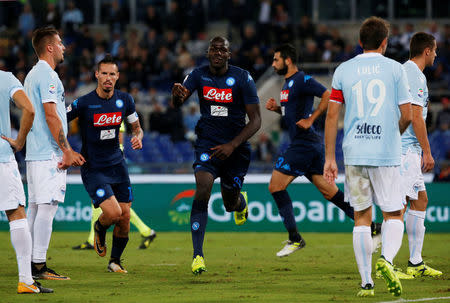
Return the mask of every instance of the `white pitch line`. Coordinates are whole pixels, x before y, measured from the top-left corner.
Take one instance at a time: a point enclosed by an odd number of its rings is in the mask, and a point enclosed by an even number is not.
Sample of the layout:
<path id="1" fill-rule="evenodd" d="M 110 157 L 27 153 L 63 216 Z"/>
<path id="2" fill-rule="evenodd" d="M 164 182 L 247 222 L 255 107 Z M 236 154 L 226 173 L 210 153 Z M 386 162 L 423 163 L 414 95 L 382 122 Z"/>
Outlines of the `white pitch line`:
<path id="1" fill-rule="evenodd" d="M 412 299 L 401 299 L 393 301 L 387 301 L 377 302 L 380 303 L 390 303 L 403 302 L 421 302 L 426 301 L 439 300 L 450 299 L 450 297 L 433 297 L 435 298 L 430 298 Z"/>

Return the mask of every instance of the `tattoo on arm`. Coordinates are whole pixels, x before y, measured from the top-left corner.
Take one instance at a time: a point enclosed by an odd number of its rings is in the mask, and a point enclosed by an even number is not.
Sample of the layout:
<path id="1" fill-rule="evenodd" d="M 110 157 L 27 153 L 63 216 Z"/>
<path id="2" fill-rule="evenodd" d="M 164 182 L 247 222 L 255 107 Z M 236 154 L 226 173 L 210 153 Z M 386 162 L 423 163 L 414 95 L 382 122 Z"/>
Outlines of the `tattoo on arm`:
<path id="1" fill-rule="evenodd" d="M 131 124 L 132 134 L 138 138 L 142 139 L 143 137 L 143 132 L 141 128 L 139 120 Z"/>
<path id="2" fill-rule="evenodd" d="M 69 147 L 69 145 L 66 137 L 62 128 L 59 130 L 58 139 L 58 144 L 61 148 L 62 149 L 68 149 Z"/>

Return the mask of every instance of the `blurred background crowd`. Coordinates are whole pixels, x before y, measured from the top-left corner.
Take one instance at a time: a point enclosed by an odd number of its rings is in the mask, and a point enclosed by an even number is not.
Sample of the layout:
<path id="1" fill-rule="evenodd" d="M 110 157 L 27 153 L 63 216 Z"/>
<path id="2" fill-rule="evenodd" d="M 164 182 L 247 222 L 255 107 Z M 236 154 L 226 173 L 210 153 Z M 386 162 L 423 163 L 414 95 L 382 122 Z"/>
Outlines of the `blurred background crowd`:
<path id="1" fill-rule="evenodd" d="M 107 0 L 82 1 L 54 0 L 0 1 L 0 70 L 12 71 L 23 84 L 26 75 L 37 60 L 31 45 L 31 33 L 37 26 L 52 25 L 59 29 L 66 49 L 64 63 L 56 68 L 65 87 L 65 97 L 67 104 L 96 88 L 95 66 L 107 53 L 111 53 L 119 64 L 120 75 L 117 88 L 130 93 L 134 98 L 146 134 L 143 151 L 134 153 L 127 144 L 125 151 L 132 171 L 149 173 L 188 172 L 193 158 L 191 141 L 195 140 L 194 127 L 200 115 L 195 95 L 181 110 L 169 107 L 170 91 L 174 82 L 180 82 L 196 67 L 207 63 L 205 56 L 209 38 L 215 35 L 225 35 L 231 42 L 232 58 L 230 63 L 248 70 L 256 81 L 258 89 L 268 86 L 270 78 L 278 78 L 276 84 L 269 88 L 273 97 L 278 96 L 282 80 L 273 73 L 271 66 L 274 47 L 285 42 L 293 43 L 299 51 L 299 66 L 331 89 L 331 76 L 336 66 L 362 52 L 357 42 L 360 20 L 371 15 L 387 18 L 391 23 L 391 31 L 386 55 L 402 63 L 408 59 L 409 41 L 414 32 L 422 30 L 434 35 L 438 45 L 438 56 L 433 67 L 425 69 L 430 93 L 430 105 L 427 122 L 431 147 L 436 161 L 435 180 L 450 181 L 450 110 L 449 106 L 450 88 L 450 5 L 447 1 L 423 0 L 337 1 L 331 9 L 324 0 L 295 1 L 291 0 Z M 279 149 L 286 148 L 289 143 L 283 125 L 272 120 L 263 121 L 262 131 L 252 140 L 254 160 L 249 172 L 266 173 L 271 171 L 271 163 Z M 76 125 L 71 128 L 70 141 L 75 148 L 80 148 Z M 323 131 L 324 116 L 314 125 L 319 131 Z M 12 126 L 17 129 L 20 118 L 12 114 Z M 23 164 L 23 153 L 18 160 Z M 267 101 L 261 97 L 262 106 Z"/>

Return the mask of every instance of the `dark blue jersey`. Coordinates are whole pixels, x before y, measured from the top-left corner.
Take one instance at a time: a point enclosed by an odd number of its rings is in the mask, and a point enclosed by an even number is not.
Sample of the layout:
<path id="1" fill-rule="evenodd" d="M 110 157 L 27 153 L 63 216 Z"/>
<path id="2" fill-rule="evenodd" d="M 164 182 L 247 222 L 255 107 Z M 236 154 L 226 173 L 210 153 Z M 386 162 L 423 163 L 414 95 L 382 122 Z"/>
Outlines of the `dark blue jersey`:
<path id="1" fill-rule="evenodd" d="M 317 142 L 321 140 L 320 136 L 317 134 L 312 126 L 307 130 L 300 129 L 296 124 L 299 120 L 308 118 L 312 114 L 314 100 L 314 96 L 321 97 L 326 90 L 324 86 L 302 71 L 298 71 L 293 75 L 285 80 L 280 96 L 280 102 L 282 114 L 282 118 L 288 127 L 289 134 L 291 141 L 298 140 Z"/>
<path id="2" fill-rule="evenodd" d="M 127 117 L 129 122 L 133 122 L 137 120 L 137 115 L 135 111 L 135 106 L 133 98 L 129 94 L 116 90 L 110 99 L 104 99 L 98 96 L 95 90 L 90 93 L 77 99 L 67 109 L 67 120 L 70 121 L 78 117 L 82 142 L 81 154 L 85 157 L 88 167 L 95 168 L 111 166 L 120 163 L 123 158 L 123 154 L 119 146 L 119 131 L 122 121 Z"/>
<path id="3" fill-rule="evenodd" d="M 245 104 L 258 104 L 259 100 L 256 91 L 256 87 L 254 82 L 248 71 L 230 65 L 226 73 L 220 76 L 216 76 L 211 73 L 208 66 L 204 66 L 194 69 L 186 78 L 183 84 L 192 94 L 197 89 L 200 105 L 201 117 L 196 126 L 196 132 L 199 140 L 205 140 L 215 144 L 223 144 L 228 142 L 235 138 L 242 130 L 246 124 L 245 118 L 246 114 Z"/>

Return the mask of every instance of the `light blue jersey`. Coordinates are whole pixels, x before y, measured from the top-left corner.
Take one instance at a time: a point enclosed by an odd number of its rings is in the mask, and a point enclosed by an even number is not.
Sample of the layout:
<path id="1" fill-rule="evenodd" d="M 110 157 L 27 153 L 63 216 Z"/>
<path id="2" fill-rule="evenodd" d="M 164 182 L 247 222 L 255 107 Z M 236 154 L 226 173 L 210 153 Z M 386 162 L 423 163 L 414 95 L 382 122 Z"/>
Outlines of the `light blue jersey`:
<path id="1" fill-rule="evenodd" d="M 47 124 L 44 110 L 43 103 L 52 102 L 56 104 L 58 115 L 62 123 L 64 134 L 67 135 L 67 122 L 64 98 L 64 88 L 56 72 L 50 66 L 45 60 L 39 60 L 26 77 L 24 86 L 26 92 L 35 108 L 35 116 L 32 128 L 27 137 L 26 161 L 41 160 L 50 160 L 53 154 L 58 156 L 62 156 L 62 152 L 52 135 Z"/>
<path id="2" fill-rule="evenodd" d="M 19 80 L 11 73 L 9 72 L 0 71 L 0 133 L 7 137 L 11 137 L 10 105 L 10 101 L 15 92 L 19 90 L 23 89 L 23 87 Z M 13 151 L 9 143 L 5 140 L 0 138 L 0 162 L 10 162 L 13 157 Z"/>
<path id="3" fill-rule="evenodd" d="M 412 96 L 411 103 L 415 105 L 421 106 L 423 108 L 422 113 L 423 119 L 426 120 L 428 108 L 428 90 L 426 77 L 416 64 L 410 60 L 403 64 L 403 66 L 407 75 L 410 91 Z M 405 154 L 410 149 L 415 152 L 421 154 L 422 150 L 411 124 L 402 135 L 402 153 Z"/>
<path id="4" fill-rule="evenodd" d="M 400 115 L 399 105 L 409 103 L 411 99 L 406 74 L 402 65 L 377 53 L 365 53 L 343 63 L 337 68 L 333 77 L 331 101 L 345 103 L 344 134 L 343 148 L 345 165 L 378 166 L 399 166 L 401 162 L 401 138 L 398 123 Z"/>

